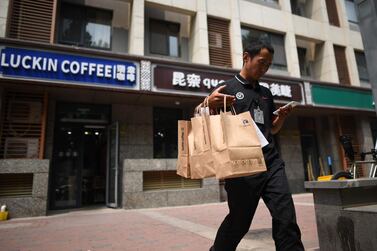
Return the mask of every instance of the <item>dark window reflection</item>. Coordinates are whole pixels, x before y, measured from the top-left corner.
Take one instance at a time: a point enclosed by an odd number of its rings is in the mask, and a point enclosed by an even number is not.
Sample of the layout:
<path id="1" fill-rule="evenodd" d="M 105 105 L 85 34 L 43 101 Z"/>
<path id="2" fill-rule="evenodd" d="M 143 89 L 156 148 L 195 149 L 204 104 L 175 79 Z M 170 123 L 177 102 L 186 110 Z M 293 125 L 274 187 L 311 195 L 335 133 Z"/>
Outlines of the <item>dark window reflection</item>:
<path id="1" fill-rule="evenodd" d="M 164 108 L 159 108 L 155 107 L 153 113 L 153 119 L 154 141 L 154 158 L 177 158 L 177 129 L 178 120 L 183 119 L 182 110 L 178 109 Z"/>
<path id="2" fill-rule="evenodd" d="M 77 5 L 62 3 L 60 14 L 60 19 L 59 42 L 61 43 L 94 48 L 107 49 L 111 49 L 111 33 L 112 11 Z"/>

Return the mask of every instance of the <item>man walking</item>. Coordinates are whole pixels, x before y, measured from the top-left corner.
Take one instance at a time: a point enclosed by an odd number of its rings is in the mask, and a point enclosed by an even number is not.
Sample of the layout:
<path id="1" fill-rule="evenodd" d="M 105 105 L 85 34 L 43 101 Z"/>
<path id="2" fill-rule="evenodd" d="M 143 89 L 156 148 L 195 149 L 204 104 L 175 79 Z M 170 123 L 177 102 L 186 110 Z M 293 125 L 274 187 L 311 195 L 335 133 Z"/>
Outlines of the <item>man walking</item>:
<path id="1" fill-rule="evenodd" d="M 267 71 L 272 62 L 274 51 L 273 47 L 266 41 L 260 40 L 249 45 L 243 52 L 243 66 L 240 72 L 233 78 L 223 83 L 209 95 L 208 102 L 211 109 L 223 107 L 224 95 L 228 103 L 233 105 L 237 113 L 249 111 L 259 128 L 270 143 L 262 149 L 267 167 L 267 172 L 250 176 L 226 179 L 225 188 L 227 192 L 229 212 L 218 230 L 214 244 L 209 251 L 235 251 L 237 246 L 249 229 L 257 207 L 259 199 L 263 199 L 272 216 L 272 227 L 276 250 L 281 251 L 292 251 L 305 250 L 301 241 L 301 233 L 296 221 L 295 209 L 286 176 L 284 163 L 278 153 L 273 137 L 281 128 L 287 116 L 293 108 L 280 109 L 277 116 L 273 115 L 275 108 L 273 97 L 269 89 L 259 85 L 258 81 Z"/>

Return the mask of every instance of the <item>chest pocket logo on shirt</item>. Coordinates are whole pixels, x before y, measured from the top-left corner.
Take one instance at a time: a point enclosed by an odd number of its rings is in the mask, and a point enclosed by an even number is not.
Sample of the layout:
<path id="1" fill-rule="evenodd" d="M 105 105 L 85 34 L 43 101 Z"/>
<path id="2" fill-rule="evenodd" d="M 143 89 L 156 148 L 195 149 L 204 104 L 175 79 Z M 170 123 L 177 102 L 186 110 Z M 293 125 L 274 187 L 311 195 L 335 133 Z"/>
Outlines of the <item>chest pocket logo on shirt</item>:
<path id="1" fill-rule="evenodd" d="M 240 100 L 244 99 L 244 93 L 240 92 L 238 92 L 236 93 L 236 97 L 239 101 Z"/>

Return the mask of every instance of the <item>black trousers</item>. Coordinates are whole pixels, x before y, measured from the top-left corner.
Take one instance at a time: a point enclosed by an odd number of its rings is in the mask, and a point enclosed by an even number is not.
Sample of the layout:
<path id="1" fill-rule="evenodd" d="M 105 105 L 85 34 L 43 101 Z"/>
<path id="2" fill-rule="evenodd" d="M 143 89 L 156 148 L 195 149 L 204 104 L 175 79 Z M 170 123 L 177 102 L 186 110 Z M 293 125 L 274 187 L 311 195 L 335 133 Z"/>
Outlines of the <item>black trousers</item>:
<path id="1" fill-rule="evenodd" d="M 303 251 L 304 249 L 301 239 L 301 233 L 296 221 L 296 214 L 285 171 L 284 162 L 280 159 L 276 159 L 267 164 L 268 168 L 267 172 L 256 175 L 244 177 L 227 179 L 225 181 L 225 188 L 227 192 L 229 213 L 225 218 L 218 230 L 214 244 L 210 250 L 219 251 L 235 251 L 237 246 L 246 233 L 248 232 L 258 204 L 260 197 L 262 197 L 272 216 L 272 229 L 275 246 L 277 251 Z"/>

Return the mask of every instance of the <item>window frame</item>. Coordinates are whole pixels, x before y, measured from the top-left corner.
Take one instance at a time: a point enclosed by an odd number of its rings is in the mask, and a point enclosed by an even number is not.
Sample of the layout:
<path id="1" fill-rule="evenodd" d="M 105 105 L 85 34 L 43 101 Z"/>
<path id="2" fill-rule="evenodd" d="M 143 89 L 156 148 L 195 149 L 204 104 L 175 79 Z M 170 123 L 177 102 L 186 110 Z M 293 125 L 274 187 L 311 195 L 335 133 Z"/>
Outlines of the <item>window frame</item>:
<path id="1" fill-rule="evenodd" d="M 368 66 L 366 60 L 366 56 L 364 52 L 362 51 L 354 50 L 354 51 L 356 62 L 359 78 L 360 81 L 370 83 L 370 78 L 368 70 Z M 360 61 L 361 58 L 359 57 L 363 57 L 363 59 L 361 60 L 365 61 L 365 69 L 367 73 L 368 77 L 368 79 L 364 78 L 361 77 L 360 73 L 360 69 L 359 65 Z"/>
<path id="2" fill-rule="evenodd" d="M 242 46 L 244 49 L 244 45 L 245 47 L 242 31 L 246 29 L 249 33 L 253 31 L 257 31 L 260 35 L 258 37 L 259 39 L 261 35 L 263 35 L 267 34 L 270 42 L 274 49 L 275 50 L 272 64 L 271 65 L 270 69 L 274 70 L 287 71 L 288 71 L 288 66 L 287 57 L 285 49 L 285 34 L 281 34 L 273 32 L 267 31 L 252 27 L 241 25 L 241 32 Z M 273 38 L 278 38 L 278 37 L 282 39 L 283 44 L 283 48 L 284 58 L 285 64 L 277 63 L 273 61 L 276 60 L 277 49 L 277 46 L 273 42 Z"/>
<path id="3" fill-rule="evenodd" d="M 246 1 L 262 5 L 273 8 L 277 9 L 281 9 L 280 2 L 279 0 L 244 0 Z"/>
<path id="4" fill-rule="evenodd" d="M 182 57 L 181 46 L 181 40 L 180 35 L 181 25 L 180 23 L 172 22 L 164 20 L 154 18 L 150 18 L 148 19 L 149 25 L 149 29 L 148 33 L 149 33 L 149 46 L 148 50 L 150 55 L 155 55 L 173 58 L 180 58 Z M 165 27 L 166 29 L 164 34 L 163 35 L 165 36 L 165 40 L 167 51 L 166 49 L 166 54 L 155 52 L 152 51 L 152 44 L 153 46 L 152 39 L 152 31 L 151 27 L 153 22 L 161 24 L 167 26 Z M 173 55 L 170 55 L 170 44 L 169 40 L 171 36 L 176 37 L 178 43 L 177 47 L 178 51 L 177 56 Z M 175 34 L 169 30 L 168 26 L 170 25 L 174 25 L 178 27 L 178 31 L 177 34 Z"/>
<path id="5" fill-rule="evenodd" d="M 62 1 L 60 4 L 59 9 L 57 29 L 57 44 L 71 45 L 85 48 L 103 50 L 108 51 L 112 51 L 113 29 L 112 23 L 114 14 L 112 10 L 95 7 L 77 4 L 76 3 L 66 2 Z M 85 43 L 85 25 L 88 20 L 88 11 L 89 9 L 97 11 L 107 12 L 111 15 L 110 24 L 110 35 L 109 48 L 104 47 L 92 46 L 87 46 Z M 76 8 L 82 13 L 82 17 L 80 20 L 80 41 L 77 43 L 72 41 L 64 40 L 62 37 L 62 30 L 63 20 L 62 9 L 63 9 L 62 5 L 67 5 L 71 7 Z"/>
<path id="6" fill-rule="evenodd" d="M 308 52 L 308 50 L 307 48 L 298 46 L 297 49 L 298 57 L 299 61 L 300 73 L 301 77 L 310 78 L 312 78 L 312 70 L 309 62 L 309 65 L 306 64 L 308 63 L 305 59 L 305 58 L 301 58 L 301 56 L 307 57 L 306 56 Z M 302 69 L 302 67 L 308 67 L 308 69 Z M 301 62 L 301 59 L 304 59 L 304 61 L 305 62 Z M 302 54 L 300 54 L 300 51 L 304 53 Z"/>
<path id="7" fill-rule="evenodd" d="M 354 25 L 358 25 L 359 23 L 359 18 L 357 14 L 356 7 L 357 9 L 356 3 L 352 0 L 344 0 L 345 7 L 346 11 L 347 19 L 348 22 L 354 24 Z M 350 17 L 349 12 L 347 6 L 347 1 L 350 5 L 352 3 L 354 7 L 353 10 L 354 8 L 355 15 L 357 19 L 357 21 L 351 20 Z"/>

